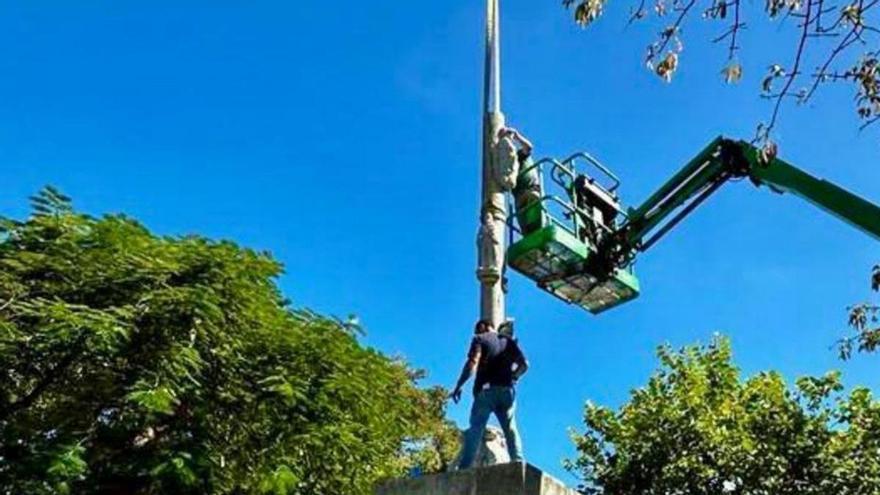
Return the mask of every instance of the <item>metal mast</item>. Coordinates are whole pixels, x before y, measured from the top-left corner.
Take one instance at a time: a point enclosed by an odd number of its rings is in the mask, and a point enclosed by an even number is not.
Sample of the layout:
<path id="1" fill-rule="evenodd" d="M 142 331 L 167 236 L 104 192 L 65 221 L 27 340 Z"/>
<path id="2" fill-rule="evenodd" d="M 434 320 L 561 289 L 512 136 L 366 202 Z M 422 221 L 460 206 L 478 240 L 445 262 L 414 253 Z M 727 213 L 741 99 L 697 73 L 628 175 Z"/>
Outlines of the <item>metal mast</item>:
<path id="1" fill-rule="evenodd" d="M 496 329 L 505 320 L 505 297 L 503 284 L 504 264 L 505 223 L 507 212 L 505 195 L 495 178 L 492 144 L 498 131 L 504 124 L 504 117 L 501 111 L 500 21 L 499 0 L 487 0 L 486 31 L 486 46 L 482 119 L 483 123 L 482 156 L 482 196 L 480 212 L 480 228 L 478 238 L 478 262 L 477 277 L 481 285 L 480 296 L 480 307 L 481 319 L 491 321 Z"/>

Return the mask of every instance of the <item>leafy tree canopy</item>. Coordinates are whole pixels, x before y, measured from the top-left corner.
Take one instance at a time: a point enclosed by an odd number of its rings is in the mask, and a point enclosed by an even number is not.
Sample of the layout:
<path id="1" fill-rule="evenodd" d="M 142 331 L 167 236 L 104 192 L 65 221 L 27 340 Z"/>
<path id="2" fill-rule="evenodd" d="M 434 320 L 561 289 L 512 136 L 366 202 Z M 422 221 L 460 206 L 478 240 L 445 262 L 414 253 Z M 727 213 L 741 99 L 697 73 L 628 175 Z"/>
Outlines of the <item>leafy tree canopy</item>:
<path id="1" fill-rule="evenodd" d="M 880 344 L 880 306 L 871 302 L 863 302 L 849 308 L 849 326 L 852 330 L 851 334 L 840 340 L 839 345 L 841 359 L 850 359 L 854 351 L 869 353 L 876 352 Z M 880 291 L 880 265 L 873 267 L 871 279 L 871 287 L 874 292 Z"/>
<path id="2" fill-rule="evenodd" d="M 617 411 L 588 404 L 584 415 L 585 431 L 574 436 L 579 457 L 567 463 L 569 469 L 584 478 L 583 493 L 615 495 L 632 494 L 660 495 L 779 494 L 817 495 L 877 493 L 880 480 L 880 406 L 868 390 L 859 388 L 844 397 L 838 373 L 830 373 L 822 378 L 801 378 L 791 390 L 779 374 L 768 371 L 743 381 L 732 361 L 730 343 L 719 337 L 709 345 L 689 347 L 677 352 L 665 346 L 658 351 L 661 366 L 646 386 L 633 392 L 629 401 Z"/>
<path id="3" fill-rule="evenodd" d="M 440 469 L 454 454 L 457 438 L 443 418 L 445 395 L 440 389 L 424 390 L 416 386 L 420 375 L 403 362 L 359 345 L 356 326 L 288 306 L 274 283 L 282 268 L 269 255 L 198 237 L 158 237 L 134 220 L 121 215 L 94 218 L 73 211 L 69 199 L 51 188 L 34 198 L 34 213 L 25 221 L 0 219 L 0 494 L 73 493 L 187 493 L 366 494 L 376 479 L 398 474 L 418 463 L 424 469 Z"/>

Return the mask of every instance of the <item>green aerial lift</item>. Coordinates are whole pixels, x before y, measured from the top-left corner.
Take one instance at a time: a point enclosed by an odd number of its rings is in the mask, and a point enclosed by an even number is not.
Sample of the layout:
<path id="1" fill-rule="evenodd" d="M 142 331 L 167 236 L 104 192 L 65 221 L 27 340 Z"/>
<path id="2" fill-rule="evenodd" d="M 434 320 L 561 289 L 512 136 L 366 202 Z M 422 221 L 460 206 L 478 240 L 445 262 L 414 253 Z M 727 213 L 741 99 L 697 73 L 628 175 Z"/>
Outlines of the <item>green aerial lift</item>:
<path id="1" fill-rule="evenodd" d="M 534 164 L 544 179 L 547 171 L 551 180 L 544 183 L 561 190 L 563 194 L 547 194 L 518 213 L 521 218 L 541 218 L 540 228 L 525 235 L 515 226 L 516 213 L 507 219 L 512 234 L 506 260 L 512 268 L 533 280 L 545 291 L 596 314 L 634 299 L 639 295 L 640 285 L 632 270 L 635 256 L 651 247 L 729 180 L 747 178 L 757 186 L 766 186 L 775 192 L 795 194 L 880 240 L 880 207 L 826 181 L 818 179 L 775 157 L 775 152 L 759 150 L 747 142 L 718 137 L 640 206 L 623 211 L 618 196 L 619 178 L 587 153 L 579 153 L 565 160 L 545 159 Z M 602 177 L 598 178 L 576 170 L 583 163 L 599 172 Z"/>

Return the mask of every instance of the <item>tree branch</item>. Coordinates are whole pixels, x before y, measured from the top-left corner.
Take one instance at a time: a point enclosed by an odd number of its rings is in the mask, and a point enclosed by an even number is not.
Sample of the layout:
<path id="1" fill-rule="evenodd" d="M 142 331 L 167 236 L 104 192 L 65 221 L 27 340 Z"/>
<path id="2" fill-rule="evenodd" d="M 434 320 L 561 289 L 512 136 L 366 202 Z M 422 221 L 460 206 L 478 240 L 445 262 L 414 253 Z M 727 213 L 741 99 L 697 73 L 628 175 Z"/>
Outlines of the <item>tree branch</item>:
<path id="1" fill-rule="evenodd" d="M 632 24 L 636 21 L 644 17 L 645 15 L 645 8 L 646 0 L 640 0 L 638 8 L 632 12 L 629 19 L 627 23 L 628 26 Z"/>
<path id="2" fill-rule="evenodd" d="M 12 297 L 0 306 L 0 312 L 4 311 L 11 306 L 14 302 L 16 298 L 13 295 Z"/>
<path id="3" fill-rule="evenodd" d="M 808 37 L 810 30 L 812 9 L 814 5 L 814 0 L 807 0 L 805 18 L 802 24 L 802 30 L 792 69 L 782 90 L 776 98 L 776 102 L 774 106 L 771 118 L 766 127 L 764 127 L 761 139 L 768 139 L 777 122 L 783 98 L 788 95 L 791 87 L 798 76 Z"/>
<path id="4" fill-rule="evenodd" d="M 728 60 L 733 60 L 735 56 L 735 52 L 738 50 L 737 41 L 739 30 L 744 27 L 740 20 L 740 14 L 741 0 L 734 0 L 734 10 L 735 16 L 734 23 L 731 29 L 731 42 L 729 46 Z"/>
<path id="5" fill-rule="evenodd" d="M 684 19 L 693 6 L 696 4 L 696 0 L 690 0 L 684 7 L 680 9 L 678 18 L 676 20 L 673 26 L 673 31 L 672 36 L 667 37 L 664 42 L 660 47 L 659 52 L 661 52 L 665 49 L 672 37 L 676 35 L 680 31 L 680 27 Z"/>
<path id="6" fill-rule="evenodd" d="M 88 332 L 83 332 L 72 345 L 70 351 L 48 372 L 43 377 L 29 393 L 20 399 L 7 405 L 0 410 L 0 422 L 5 421 L 14 414 L 29 407 L 52 385 L 56 382 L 62 373 L 73 364 L 83 351 L 83 345 L 87 339 Z"/>
<path id="7" fill-rule="evenodd" d="M 880 120 L 880 115 L 876 115 L 868 120 L 860 126 L 859 130 L 862 131 L 866 129 L 868 127 Z"/>

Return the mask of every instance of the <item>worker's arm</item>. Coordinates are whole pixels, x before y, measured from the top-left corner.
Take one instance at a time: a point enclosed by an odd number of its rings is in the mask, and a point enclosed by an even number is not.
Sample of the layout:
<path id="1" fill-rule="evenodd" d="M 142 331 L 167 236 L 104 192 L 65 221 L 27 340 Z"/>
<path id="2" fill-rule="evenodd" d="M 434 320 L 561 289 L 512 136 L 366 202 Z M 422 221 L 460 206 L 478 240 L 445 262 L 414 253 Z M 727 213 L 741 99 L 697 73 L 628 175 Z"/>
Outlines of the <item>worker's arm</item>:
<path id="1" fill-rule="evenodd" d="M 459 403 L 461 396 L 462 388 L 467 381 L 476 373 L 481 356 L 481 347 L 475 338 L 472 343 L 466 360 L 454 390 L 450 395 L 450 396 L 455 403 Z"/>
<path id="2" fill-rule="evenodd" d="M 524 151 L 529 155 L 531 155 L 533 150 L 533 145 L 531 141 L 526 138 L 517 130 L 511 129 L 512 134 L 513 132 L 513 137 L 521 146 Z"/>

